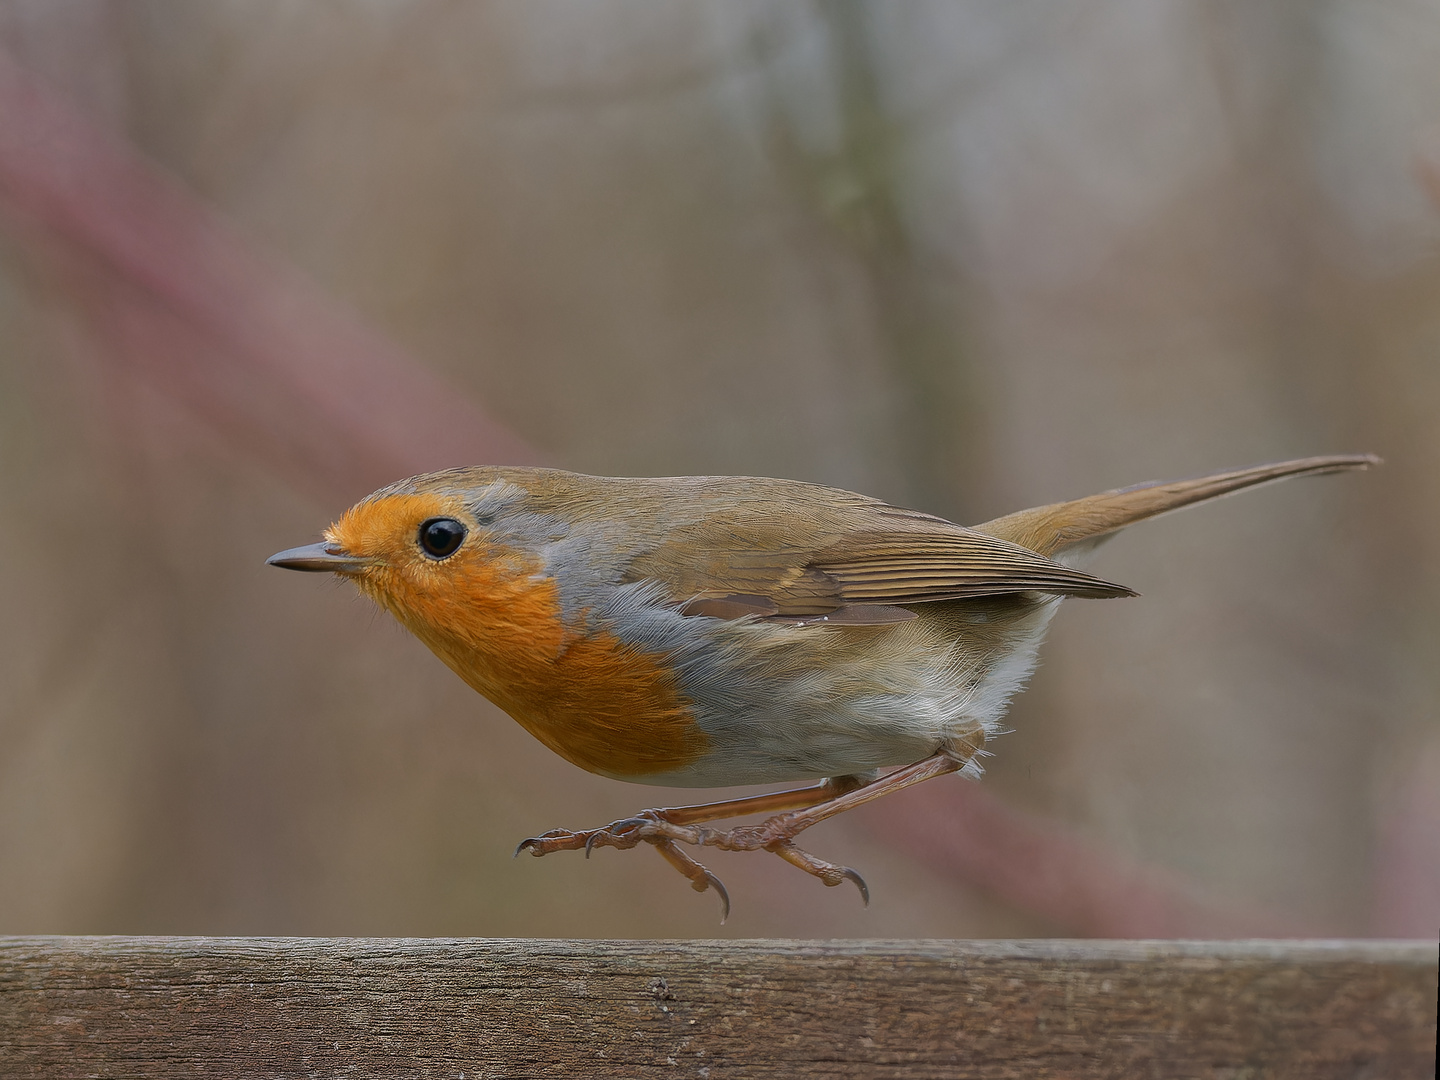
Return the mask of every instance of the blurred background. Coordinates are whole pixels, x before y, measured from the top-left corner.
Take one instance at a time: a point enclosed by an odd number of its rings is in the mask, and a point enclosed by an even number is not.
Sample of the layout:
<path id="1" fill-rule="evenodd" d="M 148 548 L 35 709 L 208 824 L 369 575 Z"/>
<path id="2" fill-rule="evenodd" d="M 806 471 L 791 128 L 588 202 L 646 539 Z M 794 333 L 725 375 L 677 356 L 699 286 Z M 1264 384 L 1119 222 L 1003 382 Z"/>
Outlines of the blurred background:
<path id="1" fill-rule="evenodd" d="M 7 0 L 0 4 L 0 932 L 611 936 L 1214 936 L 1304 934 L 1432 936 L 1440 918 L 1440 8 L 1420 0 L 1293 2 L 602 2 Z M 1103 489 L 1297 455 L 1380 452 L 1383 469 L 1285 484 L 1136 528 L 1103 549 L 1094 570 L 1141 590 L 1140 600 L 1067 603 L 981 783 L 944 778 L 814 829 L 805 846 L 865 873 L 872 907 L 762 854 L 705 853 L 735 901 L 731 921 L 648 850 L 510 859 L 520 838 L 706 795 L 615 784 L 557 759 L 345 586 L 264 567 L 271 552 L 305 542 L 372 488 L 422 469 L 479 462 L 543 463 L 600 474 L 766 473 L 847 487 L 968 522 Z"/>

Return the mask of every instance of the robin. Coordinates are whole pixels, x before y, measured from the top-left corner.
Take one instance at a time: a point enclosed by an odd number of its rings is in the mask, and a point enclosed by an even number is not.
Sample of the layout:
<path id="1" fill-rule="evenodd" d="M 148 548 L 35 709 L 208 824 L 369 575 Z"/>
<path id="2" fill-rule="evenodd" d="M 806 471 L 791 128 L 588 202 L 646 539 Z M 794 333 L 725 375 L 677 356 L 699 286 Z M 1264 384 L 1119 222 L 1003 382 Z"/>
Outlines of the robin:
<path id="1" fill-rule="evenodd" d="M 649 810 L 594 830 L 554 830 L 524 841 L 515 853 L 652 845 L 701 891 L 714 887 L 727 914 L 725 886 L 686 849 L 770 850 L 829 885 L 851 880 L 868 903 L 868 888 L 855 870 L 817 858 L 794 843 L 800 831 L 846 810 L 945 773 L 980 771 L 976 759 L 1035 666 L 1038 645 L 1062 598 L 1134 597 L 1133 590 L 1088 574 L 1075 565 L 1109 535 L 1137 521 L 1281 478 L 1364 468 L 1380 460 L 1367 454 L 1304 458 L 1175 482 L 1154 482 L 1019 512 L 970 528 L 854 493 L 790 480 L 742 477 L 605 478 L 541 468 L 469 467 L 416 476 L 381 489 L 346 511 L 317 544 L 281 551 L 267 562 L 286 569 L 338 573 L 390 612 L 454 671 L 556 753 L 589 772 L 634 783 L 697 787 L 820 780 L 817 784 L 722 802 Z M 761 823 L 721 829 L 705 824 L 749 814 L 769 814 Z"/>

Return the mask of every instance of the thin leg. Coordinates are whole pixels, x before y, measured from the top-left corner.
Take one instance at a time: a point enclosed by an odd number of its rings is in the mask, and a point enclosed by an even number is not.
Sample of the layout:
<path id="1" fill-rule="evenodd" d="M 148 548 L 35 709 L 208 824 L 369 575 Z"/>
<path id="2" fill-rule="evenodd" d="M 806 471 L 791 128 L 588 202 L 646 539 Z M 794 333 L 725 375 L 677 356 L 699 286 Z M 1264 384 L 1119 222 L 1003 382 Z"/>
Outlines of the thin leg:
<path id="1" fill-rule="evenodd" d="M 977 748 L 962 744 L 868 782 L 854 776 L 834 778 L 811 787 L 693 806 L 648 810 L 600 829 L 580 831 L 555 830 L 521 842 L 515 854 L 528 850 L 537 857 L 559 850 L 585 849 L 587 856 L 596 845 L 626 849 L 648 842 L 689 879 L 698 892 L 714 887 L 722 900 L 722 923 L 729 910 L 728 896 L 717 877 L 677 845 L 710 846 L 733 851 L 768 850 L 831 886 L 846 880 L 854 882 L 868 905 L 868 888 L 855 870 L 817 858 L 794 844 L 794 837 L 804 830 L 835 815 L 935 777 L 961 770 Z M 703 822 L 769 811 L 772 815 L 758 824 L 717 830 L 703 826 Z"/>
<path id="2" fill-rule="evenodd" d="M 813 806 L 863 787 L 869 782 L 869 778 L 851 775 L 829 778 L 816 785 L 730 800 L 649 811 L 672 823 L 683 825 L 761 813 L 773 813 Z"/>
<path id="3" fill-rule="evenodd" d="M 660 835 L 644 835 L 644 827 L 659 822 L 685 827 L 709 821 L 763 813 L 774 813 L 811 807 L 864 787 L 867 780 L 858 776 L 839 776 L 806 788 L 792 789 L 729 800 L 678 807 L 649 809 L 601 828 L 577 831 L 558 829 L 521 841 L 514 855 L 528 850 L 536 858 L 555 851 L 584 849 L 587 859 L 596 845 L 628 849 L 643 841 L 652 844 L 666 860 L 688 878 L 696 891 L 715 890 L 721 902 L 723 924 L 728 917 L 730 906 L 727 890 L 717 876 L 681 849 L 675 841 Z M 860 888 L 868 904 L 868 890 L 857 874 L 848 871 Z M 818 872 L 797 862 L 812 873 Z"/>
<path id="4" fill-rule="evenodd" d="M 628 848 L 639 842 L 618 843 L 620 836 L 647 822 L 662 821 L 682 826 L 761 813 L 773 813 L 810 807 L 864 787 L 867 780 L 856 776 L 842 776 L 828 779 L 810 787 L 767 793 L 730 800 L 676 807 L 648 809 L 600 828 L 577 831 L 558 829 L 521 841 L 516 850 L 515 855 L 527 850 L 537 857 L 559 850 L 586 850 L 587 855 L 598 842 L 605 846 Z M 615 838 L 609 842 L 602 842 L 599 838 L 607 834 Z"/>
<path id="5" fill-rule="evenodd" d="M 869 783 L 821 803 L 775 815 L 758 826 L 750 827 L 760 835 L 772 835 L 777 839 L 789 840 L 811 826 L 838 814 L 933 778 L 958 771 L 968 762 L 970 756 L 960 757 L 942 751 L 929 758 L 894 771 Z M 735 850 L 728 843 L 707 840 L 700 842 Z M 746 827 L 738 827 L 728 832 L 748 836 Z M 757 846 L 768 847 L 774 840 L 768 840 Z M 747 846 L 739 850 L 754 849 Z"/>
<path id="6" fill-rule="evenodd" d="M 724 830 L 647 820 L 623 830 L 613 841 L 602 834 L 595 843 L 605 846 L 630 847 L 636 842 L 661 837 L 697 846 L 711 846 L 730 851 L 770 850 L 780 854 L 783 847 L 787 860 L 825 880 L 833 876 L 821 868 L 834 865 L 814 860 L 814 870 L 801 859 L 792 857 L 797 851 L 808 859 L 814 858 L 792 845 L 793 838 L 806 829 L 840 813 L 933 778 L 960 770 L 968 759 L 941 752 L 929 758 L 894 771 L 862 787 L 809 807 L 776 814 L 756 825 L 744 825 Z M 842 875 L 825 883 L 834 884 L 850 875 Z"/>

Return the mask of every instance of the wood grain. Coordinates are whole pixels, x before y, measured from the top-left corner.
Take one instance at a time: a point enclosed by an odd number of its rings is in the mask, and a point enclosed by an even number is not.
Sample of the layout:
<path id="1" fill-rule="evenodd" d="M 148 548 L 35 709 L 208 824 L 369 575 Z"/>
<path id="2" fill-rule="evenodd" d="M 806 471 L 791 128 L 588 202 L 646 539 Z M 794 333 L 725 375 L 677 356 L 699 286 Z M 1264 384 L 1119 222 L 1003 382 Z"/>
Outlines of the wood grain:
<path id="1" fill-rule="evenodd" d="M 1434 944 L 1413 942 L 703 941 L 0 937 L 0 1074 L 7 1078 L 120 1077 L 528 1077 L 532 1076 L 701 1077 L 857 1076 L 876 1077 L 1431 1077 L 1435 1066 L 1437 954 Z"/>

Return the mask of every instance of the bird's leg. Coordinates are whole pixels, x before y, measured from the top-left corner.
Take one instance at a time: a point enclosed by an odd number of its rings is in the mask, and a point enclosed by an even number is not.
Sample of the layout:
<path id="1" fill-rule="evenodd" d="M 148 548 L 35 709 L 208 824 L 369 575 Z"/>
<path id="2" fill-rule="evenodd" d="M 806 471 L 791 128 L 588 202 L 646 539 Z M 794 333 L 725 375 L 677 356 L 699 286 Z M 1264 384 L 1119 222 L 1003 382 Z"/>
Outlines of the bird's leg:
<path id="1" fill-rule="evenodd" d="M 647 835 L 647 826 L 663 822 L 678 827 L 686 827 L 709 821 L 761 813 L 776 813 L 815 806 L 864 787 L 868 780 L 859 776 L 832 777 L 813 786 L 708 803 L 647 810 L 597 829 L 576 831 L 557 829 L 522 841 L 515 851 L 515 856 L 526 850 L 537 857 L 556 851 L 585 849 L 587 857 L 596 845 L 628 849 L 643 841 L 652 844 L 660 854 L 690 880 L 696 892 L 714 888 L 721 900 L 723 924 L 729 913 L 728 893 L 719 878 L 679 847 L 675 840 L 659 834 Z M 816 865 L 830 866 L 801 852 Z M 863 883 L 854 875 L 863 893 L 868 894 Z"/>
<path id="2" fill-rule="evenodd" d="M 527 849 L 539 857 L 552 851 L 606 846 L 626 849 L 649 842 L 689 878 L 698 892 L 713 884 L 721 894 L 723 906 L 728 913 L 728 902 L 717 878 L 677 846 L 681 843 L 736 851 L 769 850 L 831 886 L 850 879 L 868 904 L 868 888 L 855 870 L 821 860 L 796 846 L 793 839 L 802 831 L 840 813 L 932 778 L 961 770 L 978 748 L 958 741 L 957 745 L 866 783 L 857 777 L 840 777 L 812 787 L 695 806 L 646 811 L 597 830 L 578 832 L 558 830 L 522 842 L 515 854 Z M 717 830 L 701 823 L 749 813 L 774 812 L 761 823 Z"/>
<path id="3" fill-rule="evenodd" d="M 653 817 L 678 825 L 689 825 L 716 820 L 765 813 L 775 813 L 814 806 L 865 786 L 869 778 L 850 775 L 829 778 L 815 785 L 723 801 L 643 811 L 641 817 Z"/>
<path id="4" fill-rule="evenodd" d="M 515 854 L 528 850 L 537 857 L 559 850 L 585 849 L 588 853 L 595 845 L 630 848 L 642 838 L 628 836 L 635 827 L 650 822 L 664 821 L 677 826 L 687 826 L 715 820 L 762 813 L 774 813 L 814 806 L 864 786 L 865 780 L 854 775 L 828 779 L 814 786 L 767 793 L 730 800 L 676 807 L 648 809 L 600 828 L 576 831 L 557 829 L 522 841 Z"/>
<path id="5" fill-rule="evenodd" d="M 851 791 L 844 792 L 825 802 L 775 815 L 756 826 L 740 827 L 728 831 L 737 835 L 736 846 L 729 842 L 715 844 L 727 849 L 749 850 L 756 846 L 767 847 L 781 841 L 788 841 L 805 829 L 838 814 L 933 778 L 962 770 L 973 755 L 973 751 L 962 756 L 950 750 L 943 750 L 927 758 L 908 766 L 893 771 Z M 765 838 L 762 843 L 740 847 L 741 837 L 748 835 L 748 829 Z"/>
<path id="6" fill-rule="evenodd" d="M 776 814 L 760 823 L 720 830 L 658 822 L 641 829 L 643 840 L 655 835 L 695 845 L 715 846 L 724 850 L 769 850 L 832 886 L 843 880 L 853 880 L 868 902 L 868 889 L 855 871 L 818 859 L 794 845 L 793 840 L 800 832 L 833 816 L 935 777 L 955 772 L 963 768 L 972 755 L 943 750 L 928 758 L 885 775 L 863 786 L 812 806 Z"/>

